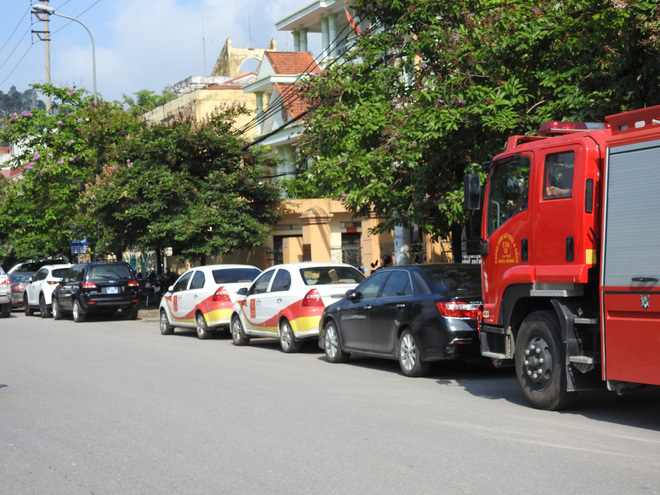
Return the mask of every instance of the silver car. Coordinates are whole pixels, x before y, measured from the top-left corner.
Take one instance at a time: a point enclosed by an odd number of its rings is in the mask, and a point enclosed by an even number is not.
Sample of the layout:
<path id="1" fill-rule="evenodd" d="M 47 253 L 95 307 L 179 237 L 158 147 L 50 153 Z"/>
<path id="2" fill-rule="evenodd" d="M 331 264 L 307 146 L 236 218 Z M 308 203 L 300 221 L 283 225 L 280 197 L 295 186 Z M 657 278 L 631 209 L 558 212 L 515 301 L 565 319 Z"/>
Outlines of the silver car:
<path id="1" fill-rule="evenodd" d="M 11 313 L 12 305 L 11 296 L 12 298 L 11 289 L 11 282 L 8 276 L 1 267 L 0 269 L 0 312 L 3 318 L 9 317 Z"/>

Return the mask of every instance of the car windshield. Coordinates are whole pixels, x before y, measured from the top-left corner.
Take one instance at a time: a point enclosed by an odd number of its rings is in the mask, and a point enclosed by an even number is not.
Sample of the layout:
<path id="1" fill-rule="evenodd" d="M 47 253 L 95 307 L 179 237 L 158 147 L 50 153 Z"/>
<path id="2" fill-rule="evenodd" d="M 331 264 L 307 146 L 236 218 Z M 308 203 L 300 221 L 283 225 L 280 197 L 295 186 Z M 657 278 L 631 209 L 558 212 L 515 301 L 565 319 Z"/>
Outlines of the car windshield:
<path id="1" fill-rule="evenodd" d="M 322 267 L 307 267 L 300 269 L 300 273 L 305 284 L 310 286 L 317 285 L 338 284 L 343 283 L 356 284 L 361 282 L 365 278 L 363 274 L 356 269 L 351 267 L 338 267 L 332 266 Z"/>
<path id="2" fill-rule="evenodd" d="M 477 294 L 481 294 L 480 266 L 475 264 L 446 264 L 448 265 L 420 267 L 423 272 L 431 284 L 433 291 L 448 295 Z"/>
<path id="3" fill-rule="evenodd" d="M 217 269 L 212 272 L 214 280 L 216 284 L 221 284 L 245 282 L 251 282 L 262 272 L 255 268 L 228 268 L 226 269 Z"/>
<path id="4" fill-rule="evenodd" d="M 133 277 L 129 269 L 126 265 L 100 265 L 92 267 L 89 279 L 104 280 L 109 280 L 128 279 Z"/>

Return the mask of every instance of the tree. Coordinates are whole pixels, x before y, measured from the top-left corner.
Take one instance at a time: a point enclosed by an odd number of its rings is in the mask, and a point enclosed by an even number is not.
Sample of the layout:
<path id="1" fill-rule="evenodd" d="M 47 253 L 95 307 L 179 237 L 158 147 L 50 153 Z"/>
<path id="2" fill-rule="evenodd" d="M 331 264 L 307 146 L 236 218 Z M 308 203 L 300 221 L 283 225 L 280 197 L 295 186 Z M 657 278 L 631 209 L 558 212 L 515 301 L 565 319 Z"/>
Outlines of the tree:
<path id="1" fill-rule="evenodd" d="M 390 230 L 396 225 L 417 225 L 434 237 L 452 234 L 455 241 L 466 218 L 461 203 L 463 171 L 497 154 L 510 135 L 533 132 L 545 120 L 601 120 L 608 114 L 659 102 L 660 96 L 658 59 L 660 24 L 657 3 L 620 0 L 586 2 L 577 0 L 524 2 L 484 1 L 429 2 L 424 0 L 355 0 L 357 16 L 372 20 L 372 29 L 359 38 L 346 59 L 328 69 L 324 76 L 311 80 L 303 89 L 314 104 L 301 143 L 301 172 L 289 187 L 289 194 L 342 197 L 349 208 L 359 214 L 376 213 L 385 218 L 378 230 Z"/>
<path id="2" fill-rule="evenodd" d="M 123 95 L 124 103 L 128 108 L 128 111 L 136 115 L 141 115 L 177 98 L 178 96 L 172 86 L 166 86 L 163 90 L 160 95 L 148 90 L 141 90 L 135 93 L 134 92 L 134 97 Z"/>
<path id="3" fill-rule="evenodd" d="M 45 109 L 45 103 L 37 98 L 37 91 L 33 88 L 20 92 L 13 85 L 7 93 L 0 92 L 0 117 L 9 115 L 13 113 L 20 113 L 23 111 L 30 111 L 36 109 Z"/>
<path id="4" fill-rule="evenodd" d="M 260 152 L 249 150 L 231 126 L 238 110 L 216 115 L 201 123 L 184 116 L 167 124 L 152 124 L 125 110 L 121 103 L 100 101 L 94 106 L 88 94 L 46 86 L 36 86 L 59 101 L 57 115 L 48 115 L 42 110 L 11 115 L 0 122 L 0 140 L 17 143 L 22 151 L 13 164 L 24 171 L 21 180 L 0 182 L 0 253 L 5 259 L 68 252 L 70 241 L 87 237 L 93 255 L 121 254 L 129 247 L 146 250 L 173 247 L 176 253 L 186 256 L 209 256 L 260 244 L 266 234 L 268 224 L 276 221 L 279 192 L 273 185 L 264 183 L 264 168 L 269 162 Z"/>
<path id="5" fill-rule="evenodd" d="M 182 115 L 167 123 L 155 124 L 143 121 L 103 165 L 102 169 L 86 187 L 81 206 L 86 215 L 91 229 L 94 224 L 99 236 L 98 250 L 117 252 L 131 246 L 139 246 L 145 249 L 173 248 L 175 253 L 188 257 L 205 257 L 259 245 L 269 232 L 268 227 L 278 220 L 279 189 L 263 179 L 269 160 L 257 150 L 248 151 L 244 142 L 232 128 L 234 119 L 243 110 L 230 110 L 210 116 L 204 122 L 196 122 L 192 116 Z"/>

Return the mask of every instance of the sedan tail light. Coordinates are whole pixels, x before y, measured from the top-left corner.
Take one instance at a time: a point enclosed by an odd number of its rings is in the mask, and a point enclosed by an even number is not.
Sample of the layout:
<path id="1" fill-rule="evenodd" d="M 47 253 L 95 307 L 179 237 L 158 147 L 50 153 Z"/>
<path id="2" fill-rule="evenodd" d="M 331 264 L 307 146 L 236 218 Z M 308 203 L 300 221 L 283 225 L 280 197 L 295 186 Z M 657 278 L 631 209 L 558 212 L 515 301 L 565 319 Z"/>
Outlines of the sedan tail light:
<path id="1" fill-rule="evenodd" d="M 311 289 L 304 297 L 301 304 L 304 307 L 323 307 L 325 306 L 323 302 L 322 297 L 316 289 Z"/>
<path id="2" fill-rule="evenodd" d="M 10 279 L 6 279 L 2 281 L 1 285 L 4 285 L 11 286 L 11 281 Z"/>
<path id="3" fill-rule="evenodd" d="M 219 287 L 214 294 L 212 298 L 212 301 L 217 302 L 231 302 L 231 300 L 229 294 L 225 288 L 223 287 Z"/>
<path id="4" fill-rule="evenodd" d="M 97 289 L 97 285 L 93 282 L 85 282 L 82 284 L 82 288 L 85 289 Z"/>
<path id="5" fill-rule="evenodd" d="M 461 302 L 451 301 L 445 301 L 443 302 L 437 302 L 436 305 L 441 315 L 446 317 L 463 318 L 477 318 L 479 308 L 479 304 Z"/>
<path id="6" fill-rule="evenodd" d="M 139 283 L 137 280 L 133 280 L 128 282 L 127 287 L 132 288 L 139 288 Z"/>

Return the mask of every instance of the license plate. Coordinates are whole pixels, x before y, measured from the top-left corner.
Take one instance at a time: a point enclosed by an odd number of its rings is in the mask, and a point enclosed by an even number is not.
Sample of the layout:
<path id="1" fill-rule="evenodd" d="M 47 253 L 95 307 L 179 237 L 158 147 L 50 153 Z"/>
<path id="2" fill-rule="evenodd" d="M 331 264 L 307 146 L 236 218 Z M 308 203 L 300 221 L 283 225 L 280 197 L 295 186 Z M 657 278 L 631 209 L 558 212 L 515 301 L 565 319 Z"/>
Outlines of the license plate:
<path id="1" fill-rule="evenodd" d="M 117 294 L 118 292 L 118 287 L 114 286 L 108 286 L 106 292 L 109 294 Z"/>

